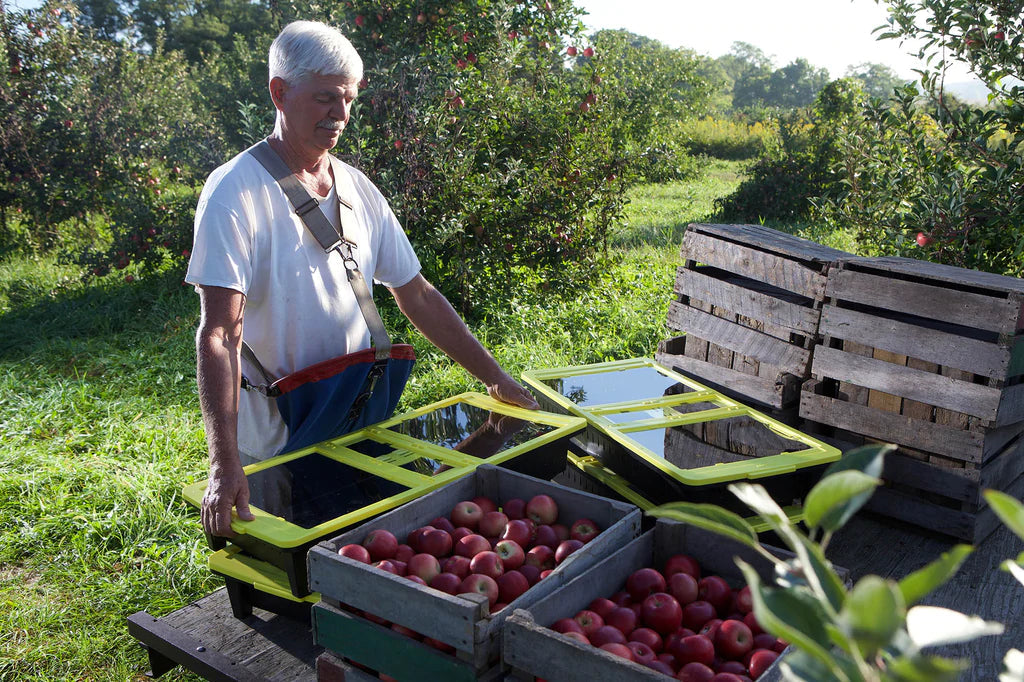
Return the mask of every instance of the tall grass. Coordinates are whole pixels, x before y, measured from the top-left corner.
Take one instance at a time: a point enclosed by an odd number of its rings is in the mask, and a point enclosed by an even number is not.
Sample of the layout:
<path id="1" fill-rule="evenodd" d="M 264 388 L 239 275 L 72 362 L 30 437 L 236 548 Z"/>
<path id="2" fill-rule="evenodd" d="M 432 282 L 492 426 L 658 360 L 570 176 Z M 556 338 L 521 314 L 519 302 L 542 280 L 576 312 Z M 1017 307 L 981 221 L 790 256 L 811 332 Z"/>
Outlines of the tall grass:
<path id="1" fill-rule="evenodd" d="M 0 265 L 0 523 L 0 681 L 136 680 L 148 666 L 144 654 L 127 632 L 124 618 L 141 609 L 160 617 L 219 586 L 205 566 L 207 552 L 198 524 L 198 514 L 180 498 L 181 486 L 205 476 L 206 452 L 194 382 L 193 334 L 198 318 L 197 296 L 172 273 L 127 283 L 123 272 L 84 286 L 74 271 L 49 260 L 8 259 Z M 619 258 L 590 292 L 568 298 L 540 288 L 478 312 L 474 330 L 513 375 L 526 369 L 650 355 L 666 333 L 664 322 L 685 224 L 710 218 L 713 199 L 735 187 L 739 165 L 715 162 L 705 180 L 635 189 L 627 219 L 610 247 Z M 400 408 L 409 409 L 479 386 L 466 373 L 415 336 L 420 358 Z M 178 670 L 163 679 L 191 681 L 194 677 Z M 392 307 L 383 306 L 393 328 L 401 326 Z"/>

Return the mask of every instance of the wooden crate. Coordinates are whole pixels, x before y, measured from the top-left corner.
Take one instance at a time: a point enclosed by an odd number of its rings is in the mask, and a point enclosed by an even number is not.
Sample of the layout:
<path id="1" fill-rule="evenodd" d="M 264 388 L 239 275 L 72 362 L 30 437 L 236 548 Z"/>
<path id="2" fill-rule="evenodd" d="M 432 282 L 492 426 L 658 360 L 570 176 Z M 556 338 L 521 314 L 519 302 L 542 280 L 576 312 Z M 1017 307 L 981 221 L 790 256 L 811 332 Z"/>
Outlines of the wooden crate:
<path id="1" fill-rule="evenodd" d="M 631 572 L 643 567 L 660 567 L 672 554 L 685 553 L 697 558 L 706 574 L 720 574 L 733 586 L 745 583 L 733 557 L 741 557 L 755 568 L 766 583 L 773 583 L 774 564 L 744 545 L 689 525 L 665 519 L 658 519 L 655 527 L 596 565 L 580 577 L 528 607 L 518 609 L 507 619 L 504 634 L 503 655 L 505 663 L 522 677 L 533 676 L 554 682 L 568 682 L 578 680 L 666 680 L 664 675 L 637 663 L 626 660 L 595 647 L 574 641 L 550 629 L 551 624 L 562 618 L 570 617 L 598 597 L 608 597 L 620 590 Z M 779 679 L 777 667 L 759 677 L 761 682 Z M 776 550 L 780 556 L 792 556 L 782 549 Z"/>
<path id="2" fill-rule="evenodd" d="M 344 657 L 403 680 L 416 671 L 434 671 L 420 679 L 470 680 L 482 678 L 500 661 L 501 628 L 509 613 L 550 593 L 640 534 L 641 512 L 634 506 L 485 464 L 470 475 L 312 548 L 308 556 L 310 584 L 323 598 L 312 610 L 315 641 Z M 554 569 L 552 573 L 499 612 L 490 615 L 486 600 L 480 595 L 450 596 L 339 555 L 336 551 L 345 544 L 361 542 L 368 532 L 379 527 L 390 530 L 400 538 L 439 515 L 447 515 L 456 503 L 482 494 L 498 501 L 516 497 L 527 499 L 541 493 L 550 495 L 560 504 L 559 522 L 570 523 L 581 516 L 593 519 L 604 531 Z M 342 604 L 427 635 L 456 649 L 452 656 L 345 610 Z"/>
<path id="3" fill-rule="evenodd" d="M 670 303 L 667 321 L 669 328 L 686 334 L 663 340 L 655 357 L 659 363 L 693 377 L 737 399 L 777 410 L 797 407 L 801 382 L 809 376 L 812 347 L 816 340 L 820 311 L 824 296 L 827 270 L 832 262 L 849 254 L 758 225 L 730 225 L 690 224 L 685 234 L 681 254 L 685 264 L 679 267 L 674 289 L 676 299 Z"/>
<path id="4" fill-rule="evenodd" d="M 889 459 L 884 476 L 890 485 L 871 505 L 894 515 L 898 499 L 917 499 L 913 506 L 926 505 L 922 511 L 903 513 L 913 522 L 970 541 L 980 541 L 993 527 L 979 521 L 985 504 L 979 493 L 987 486 L 1005 490 L 1024 470 L 1020 444 L 1024 430 L 1024 346 L 1019 335 L 1023 322 L 1024 280 L 909 259 L 879 258 L 838 261 L 829 273 L 820 326 L 822 341 L 813 351 L 812 378 L 803 385 L 799 413 L 819 434 L 855 444 L 875 441 L 896 443 L 900 449 Z M 955 522 L 945 511 L 956 510 Z"/>

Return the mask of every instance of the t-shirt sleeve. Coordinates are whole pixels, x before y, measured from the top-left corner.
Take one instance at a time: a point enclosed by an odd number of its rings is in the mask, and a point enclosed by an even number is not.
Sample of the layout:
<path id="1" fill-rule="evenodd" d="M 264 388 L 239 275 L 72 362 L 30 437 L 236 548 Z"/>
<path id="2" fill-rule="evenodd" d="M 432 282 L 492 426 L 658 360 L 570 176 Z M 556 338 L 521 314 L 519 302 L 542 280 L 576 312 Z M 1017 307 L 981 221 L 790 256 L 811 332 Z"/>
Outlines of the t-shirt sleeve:
<path id="1" fill-rule="evenodd" d="M 377 218 L 376 223 L 379 229 L 376 239 L 377 258 L 373 279 L 389 288 L 399 287 L 411 281 L 420 271 L 421 265 L 409 240 L 399 221 L 381 193 L 371 185 L 374 202 L 371 210 Z"/>
<path id="2" fill-rule="evenodd" d="M 247 293 L 251 282 L 252 272 L 252 232 L 245 217 L 240 196 L 233 196 L 229 189 L 219 185 L 204 189 L 197 207 L 194 228 L 193 246 L 185 281 L 194 285 L 223 287 Z"/>

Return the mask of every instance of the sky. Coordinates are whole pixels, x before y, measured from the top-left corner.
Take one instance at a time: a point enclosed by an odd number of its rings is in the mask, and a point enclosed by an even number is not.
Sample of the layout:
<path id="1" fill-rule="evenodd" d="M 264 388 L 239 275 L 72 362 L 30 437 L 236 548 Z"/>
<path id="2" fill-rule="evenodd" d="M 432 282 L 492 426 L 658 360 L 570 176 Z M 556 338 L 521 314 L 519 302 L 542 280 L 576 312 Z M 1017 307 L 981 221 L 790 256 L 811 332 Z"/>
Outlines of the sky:
<path id="1" fill-rule="evenodd" d="M 590 32 L 602 29 L 622 29 L 657 40 L 673 48 L 689 48 L 702 55 L 716 57 L 728 53 L 733 43 L 739 41 L 756 46 L 773 59 L 774 66 L 781 67 L 803 56 L 814 66 L 827 68 L 832 78 L 844 76 L 848 66 L 868 62 L 885 64 L 901 76 L 914 79 L 913 69 L 920 67 L 920 62 L 907 54 L 910 50 L 895 39 L 877 40 L 874 29 L 886 23 L 887 13 L 884 5 L 871 0 L 575 0 L 575 4 L 588 13 L 582 19 Z M 966 71 L 950 71 L 946 80 L 970 80 Z"/>

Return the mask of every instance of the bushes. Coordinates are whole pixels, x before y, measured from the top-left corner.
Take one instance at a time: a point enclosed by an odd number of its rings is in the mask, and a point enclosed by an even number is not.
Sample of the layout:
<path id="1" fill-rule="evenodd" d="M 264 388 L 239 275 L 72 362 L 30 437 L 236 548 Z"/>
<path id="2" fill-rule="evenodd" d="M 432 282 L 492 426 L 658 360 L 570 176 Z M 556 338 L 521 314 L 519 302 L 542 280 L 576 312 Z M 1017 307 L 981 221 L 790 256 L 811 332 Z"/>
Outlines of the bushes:
<path id="1" fill-rule="evenodd" d="M 731 160 L 740 160 L 756 158 L 764 154 L 773 142 L 774 133 L 770 127 L 759 121 L 749 124 L 739 121 L 708 116 L 698 120 L 690 121 L 679 127 L 690 153 L 701 154 L 720 159 Z"/>

